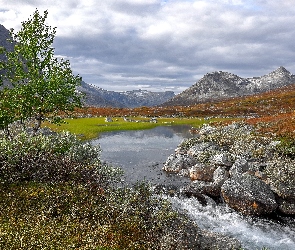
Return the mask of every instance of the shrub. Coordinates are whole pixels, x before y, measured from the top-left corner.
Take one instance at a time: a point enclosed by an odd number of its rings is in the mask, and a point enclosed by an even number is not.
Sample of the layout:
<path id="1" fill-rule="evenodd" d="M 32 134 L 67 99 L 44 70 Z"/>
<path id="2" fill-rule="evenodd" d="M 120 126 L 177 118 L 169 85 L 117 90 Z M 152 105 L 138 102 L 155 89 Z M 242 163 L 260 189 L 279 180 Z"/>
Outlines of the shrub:
<path id="1" fill-rule="evenodd" d="M 191 249 L 189 248 L 177 248 L 177 244 L 181 244 L 179 229 L 188 227 L 188 222 L 184 219 L 176 219 L 179 217 L 172 209 L 167 201 L 153 196 L 148 185 L 140 183 L 131 188 L 108 189 L 95 193 L 83 185 L 31 183 L 0 185 L 0 249 L 7 249 L 125 249 L 169 249 L 160 247 L 166 234 L 172 235 L 170 239 L 176 247 L 171 249 Z"/>
<path id="2" fill-rule="evenodd" d="M 100 148 L 93 146 L 86 142 L 82 142 L 73 135 L 69 133 L 60 133 L 45 136 L 41 134 L 33 136 L 24 131 L 11 139 L 0 138 L 0 180 L 5 183 L 19 182 L 24 181 L 51 182 L 66 182 L 89 183 L 95 183 L 101 185 L 105 185 L 119 179 L 122 173 L 119 169 L 100 164 Z"/>
<path id="3" fill-rule="evenodd" d="M 122 173 L 119 169 L 101 164 L 99 154 L 101 149 L 79 140 L 73 135 L 66 133 L 44 135 L 40 134 L 33 136 L 25 132 L 21 132 L 10 139 L 2 137 L 0 141 L 0 249 L 192 249 L 196 247 L 188 247 L 190 243 L 196 245 L 196 240 L 191 240 L 188 236 L 195 238 L 197 234 L 197 227 L 192 224 L 184 217 L 177 214 L 171 207 L 170 203 L 166 200 L 153 194 L 148 184 L 140 182 L 133 187 L 126 186 L 122 183 L 115 185 L 120 180 Z M 170 248 L 164 247 L 168 245 L 174 247 Z"/>

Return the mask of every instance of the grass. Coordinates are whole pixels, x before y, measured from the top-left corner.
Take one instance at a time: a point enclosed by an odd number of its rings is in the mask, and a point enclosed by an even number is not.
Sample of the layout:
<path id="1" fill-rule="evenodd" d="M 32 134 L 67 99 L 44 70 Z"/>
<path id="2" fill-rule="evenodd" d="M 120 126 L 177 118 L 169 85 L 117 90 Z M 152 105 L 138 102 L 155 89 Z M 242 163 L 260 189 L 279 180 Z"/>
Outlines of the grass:
<path id="1" fill-rule="evenodd" d="M 99 137 L 99 133 L 111 131 L 124 130 L 136 130 L 151 129 L 157 126 L 185 125 L 189 125 L 194 127 L 198 127 L 205 123 L 220 121 L 222 119 L 214 119 L 208 120 L 197 118 L 158 118 L 156 123 L 151 123 L 150 119 L 141 117 L 134 117 L 129 119 L 133 121 L 126 122 L 122 117 L 114 117 L 112 122 L 106 122 L 104 117 L 98 117 L 94 118 L 85 118 L 69 119 L 65 119 L 66 123 L 59 126 L 47 123 L 44 125 L 56 131 L 68 131 L 75 134 L 80 136 L 83 139 L 91 139 Z"/>

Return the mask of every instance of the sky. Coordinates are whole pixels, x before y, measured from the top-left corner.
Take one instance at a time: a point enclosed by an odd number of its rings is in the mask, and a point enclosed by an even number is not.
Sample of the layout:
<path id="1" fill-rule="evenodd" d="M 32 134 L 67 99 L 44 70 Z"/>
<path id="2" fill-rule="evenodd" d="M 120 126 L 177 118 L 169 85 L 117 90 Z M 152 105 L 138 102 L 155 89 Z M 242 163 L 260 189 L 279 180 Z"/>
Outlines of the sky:
<path id="1" fill-rule="evenodd" d="M 295 0 L 133 0 L 0 0 L 0 23 L 8 29 L 13 28 L 17 31 L 21 26 L 21 22 L 27 20 L 37 8 L 41 14 L 48 9 L 47 24 L 58 28 L 54 43 L 55 55 L 69 60 L 74 74 L 79 74 L 85 82 L 96 85 L 107 90 L 120 91 L 139 89 L 154 91 L 172 91 L 179 93 L 191 86 L 207 73 L 215 71 L 225 71 L 244 77 L 262 76 L 282 66 L 295 75 Z"/>

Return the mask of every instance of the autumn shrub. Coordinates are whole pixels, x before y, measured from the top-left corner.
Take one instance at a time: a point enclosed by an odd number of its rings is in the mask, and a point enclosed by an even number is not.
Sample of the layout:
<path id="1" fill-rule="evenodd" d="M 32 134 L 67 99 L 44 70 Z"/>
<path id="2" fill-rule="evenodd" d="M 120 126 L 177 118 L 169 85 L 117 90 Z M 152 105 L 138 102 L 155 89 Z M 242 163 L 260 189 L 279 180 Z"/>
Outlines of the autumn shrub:
<path id="1" fill-rule="evenodd" d="M 48 135 L 39 134 L 34 136 L 26 132 L 21 132 L 12 138 L 0 137 L 0 181 L 6 183 L 10 183 L 26 181 L 49 182 L 66 182 L 89 183 L 96 183 L 101 185 L 105 185 L 119 179 L 122 173 L 119 169 L 114 168 L 101 164 L 100 159 L 100 148 L 93 146 L 86 142 L 82 142 L 73 135 L 65 132 Z"/>
<path id="2" fill-rule="evenodd" d="M 100 148 L 79 140 L 74 135 L 67 133 L 52 133 L 45 135 L 41 134 L 33 135 L 24 131 L 11 138 L 1 137 L 0 146 L 0 249 L 191 249 L 186 246 L 190 243 L 187 232 L 187 227 L 195 232 L 192 236 L 197 235 L 197 227 L 192 225 L 186 218 L 176 213 L 166 199 L 154 195 L 150 186 L 146 183 L 139 183 L 133 186 L 128 186 L 121 182 L 122 173 L 119 169 L 102 164 L 100 160 Z M 175 248 L 166 248 L 167 244 Z"/>
<path id="3" fill-rule="evenodd" d="M 178 219 L 179 217 L 172 209 L 169 203 L 165 200 L 152 195 L 150 189 L 146 184 L 140 183 L 131 188 L 123 187 L 116 189 L 97 190 L 97 193 L 82 185 L 31 183 L 0 185 L 0 249 L 191 249 L 189 248 L 162 248 L 163 242 L 166 235 L 172 235 L 171 242 L 175 245 L 183 244 L 178 239 L 184 236 L 180 234 L 172 234 L 181 228 L 189 227 L 189 222 L 184 219 Z"/>

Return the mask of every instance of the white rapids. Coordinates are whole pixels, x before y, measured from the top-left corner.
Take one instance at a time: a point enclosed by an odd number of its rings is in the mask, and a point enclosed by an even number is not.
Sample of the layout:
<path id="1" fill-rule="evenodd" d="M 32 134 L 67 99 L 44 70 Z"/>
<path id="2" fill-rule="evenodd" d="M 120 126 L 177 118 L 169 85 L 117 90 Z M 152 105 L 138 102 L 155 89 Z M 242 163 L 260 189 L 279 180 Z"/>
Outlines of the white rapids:
<path id="1" fill-rule="evenodd" d="M 187 214 L 190 218 L 194 220 L 201 229 L 205 229 L 214 232 L 222 233 L 226 235 L 231 236 L 239 240 L 242 244 L 243 249 L 252 250 L 268 249 L 271 250 L 295 250 L 295 221 L 294 219 L 288 223 L 281 223 L 277 221 L 266 219 L 246 217 L 239 214 L 225 205 L 216 205 L 215 202 L 208 199 L 208 205 L 204 206 L 199 203 L 197 199 L 193 198 L 187 198 L 169 197 L 170 200 L 175 208 Z"/>

